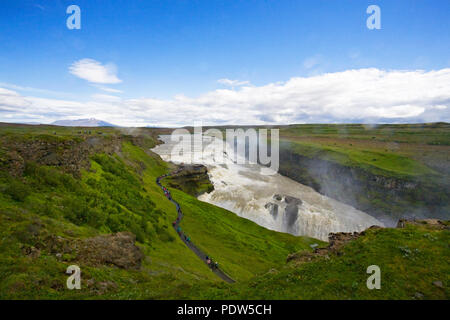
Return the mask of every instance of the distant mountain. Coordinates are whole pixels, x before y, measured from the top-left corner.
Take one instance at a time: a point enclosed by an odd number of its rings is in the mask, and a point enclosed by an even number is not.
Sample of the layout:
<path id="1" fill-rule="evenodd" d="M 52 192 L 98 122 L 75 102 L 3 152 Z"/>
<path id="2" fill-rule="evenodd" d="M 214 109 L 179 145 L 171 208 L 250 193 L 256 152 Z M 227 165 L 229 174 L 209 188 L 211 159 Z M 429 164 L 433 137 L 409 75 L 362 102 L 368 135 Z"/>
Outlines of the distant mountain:
<path id="1" fill-rule="evenodd" d="M 86 119 L 66 120 L 59 120 L 52 123 L 53 125 L 62 126 L 83 127 L 116 127 L 116 125 L 100 120 L 93 118 L 89 118 L 91 119 Z"/>

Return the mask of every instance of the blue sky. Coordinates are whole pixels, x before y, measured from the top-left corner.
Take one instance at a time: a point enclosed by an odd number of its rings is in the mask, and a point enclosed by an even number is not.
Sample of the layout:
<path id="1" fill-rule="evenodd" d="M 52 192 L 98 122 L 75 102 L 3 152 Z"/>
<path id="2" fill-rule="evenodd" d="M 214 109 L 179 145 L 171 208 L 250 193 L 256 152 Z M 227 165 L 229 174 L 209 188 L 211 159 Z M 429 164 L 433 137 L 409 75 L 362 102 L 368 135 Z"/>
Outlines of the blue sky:
<path id="1" fill-rule="evenodd" d="M 271 122 L 356 122 L 377 120 L 390 121 L 447 120 L 450 86 L 446 69 L 450 68 L 450 1 L 400 1 L 359 0 L 257 1 L 214 0 L 194 1 L 94 1 L 1 0 L 0 5 L 0 86 L 3 90 L 3 109 L 0 113 L 0 121 L 35 121 L 50 122 L 64 117 L 102 116 L 125 125 L 185 124 L 190 107 L 193 120 L 206 110 L 214 115 L 203 120 L 208 123 L 238 123 L 240 118 L 227 117 L 233 103 L 244 109 L 242 121 L 248 123 Z M 321 88 L 330 88 L 324 94 L 333 99 L 353 104 L 364 96 L 350 98 L 351 93 L 340 91 L 336 95 L 338 81 L 330 83 L 323 76 L 332 73 L 352 81 L 347 75 L 348 70 L 361 70 L 353 81 L 367 81 L 369 87 L 375 80 L 378 89 L 366 98 L 383 94 L 384 82 L 397 86 L 404 95 L 391 101 L 379 101 L 372 105 L 364 104 L 359 108 L 379 108 L 379 117 L 375 110 L 359 114 L 356 118 L 341 116 L 341 110 L 329 111 L 339 102 L 331 103 L 317 116 L 308 101 L 296 98 L 286 85 L 299 86 L 297 92 L 308 94 Z M 426 87 L 423 82 L 433 82 L 436 76 L 445 83 L 426 104 L 419 95 L 409 102 L 407 84 L 412 74 L 417 87 Z M 87 70 L 79 70 L 78 77 L 71 69 L 78 61 L 91 62 L 82 66 L 106 67 L 108 74 L 121 80 L 105 83 L 79 76 Z M 66 26 L 66 7 L 76 3 L 81 9 L 81 30 L 69 30 Z M 381 9 L 381 30 L 369 30 L 366 26 L 366 7 L 376 3 Z M 182 109 L 175 123 L 162 123 L 155 112 Z M 20 109 L 20 102 L 10 103 L 11 97 L 22 98 L 27 107 Z M 268 107 L 264 101 L 252 98 L 257 94 L 267 95 Z M 423 73 L 388 74 L 391 71 L 418 71 Z M 234 80 L 237 86 L 228 86 L 221 79 Z M 278 90 L 287 94 L 282 101 L 277 99 Z M 277 103 L 282 114 L 273 114 Z M 388 73 L 370 73 L 368 68 Z M 309 79 L 307 84 L 291 79 Z M 407 112 L 405 106 L 411 106 L 416 112 Z M 77 108 L 80 112 L 71 112 L 70 106 Z M 444 69 L 444 74 L 429 74 Z M 107 113 L 108 104 L 115 114 Z M 384 112 L 391 106 L 395 112 Z M 213 104 L 222 98 L 225 103 Z M 49 99 L 47 111 L 44 99 Z"/>

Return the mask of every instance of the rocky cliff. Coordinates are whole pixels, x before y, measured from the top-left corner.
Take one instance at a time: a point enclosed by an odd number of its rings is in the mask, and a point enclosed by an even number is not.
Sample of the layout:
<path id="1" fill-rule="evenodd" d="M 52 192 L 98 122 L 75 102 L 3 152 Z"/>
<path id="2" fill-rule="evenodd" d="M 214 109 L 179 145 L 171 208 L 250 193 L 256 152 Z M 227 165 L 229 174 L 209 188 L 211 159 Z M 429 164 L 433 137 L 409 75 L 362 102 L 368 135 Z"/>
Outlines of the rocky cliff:
<path id="1" fill-rule="evenodd" d="M 209 179 L 208 172 L 206 166 L 202 165 L 180 165 L 179 167 L 180 171 L 168 178 L 168 186 L 181 190 L 193 196 L 197 196 L 205 192 L 210 193 L 214 188 Z"/>
<path id="2" fill-rule="evenodd" d="M 109 154 L 116 152 L 120 152 L 122 137 L 83 136 L 68 138 L 57 136 L 43 135 L 39 137 L 2 137 L 0 149 L 0 164 L 13 176 L 21 176 L 25 169 L 26 163 L 36 163 L 37 165 L 54 166 L 59 167 L 65 171 L 79 178 L 81 168 L 90 168 L 89 156 L 95 153 L 101 152 Z"/>
<path id="3" fill-rule="evenodd" d="M 350 167 L 326 160 L 306 157 L 284 148 L 280 153 L 280 173 L 301 183 L 310 186 L 319 192 L 370 214 L 388 225 L 395 225 L 396 221 L 402 217 L 417 218 L 448 218 L 448 208 L 450 189 L 448 182 L 442 181 L 438 183 L 428 181 L 426 177 L 422 178 L 405 177 L 401 178 L 392 176 L 372 173 L 359 167 Z"/>

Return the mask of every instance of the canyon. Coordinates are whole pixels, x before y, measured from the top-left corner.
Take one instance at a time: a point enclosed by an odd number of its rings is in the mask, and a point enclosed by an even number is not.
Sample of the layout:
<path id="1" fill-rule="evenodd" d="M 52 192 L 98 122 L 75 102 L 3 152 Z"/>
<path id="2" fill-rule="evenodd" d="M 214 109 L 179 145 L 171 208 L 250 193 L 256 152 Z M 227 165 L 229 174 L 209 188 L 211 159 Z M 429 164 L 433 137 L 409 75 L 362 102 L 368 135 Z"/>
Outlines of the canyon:
<path id="1" fill-rule="evenodd" d="M 163 142 L 151 150 L 156 153 L 164 160 L 179 164 L 189 163 L 194 158 L 197 163 L 207 167 L 209 177 L 214 187 L 213 191 L 199 195 L 198 199 L 231 211 L 239 216 L 250 220 L 268 229 L 300 236 L 307 236 L 328 241 L 328 234 L 332 232 L 359 232 L 374 225 L 385 226 L 382 222 L 366 213 L 317 192 L 312 188 L 299 183 L 278 173 L 270 175 L 264 174 L 265 167 L 255 163 L 239 164 L 230 158 L 234 151 L 227 143 L 223 159 L 220 163 L 215 162 L 214 153 L 208 151 L 211 141 L 204 138 L 202 148 L 192 148 L 191 153 L 173 154 L 172 151 L 176 144 L 169 135 L 161 135 L 159 139 Z"/>

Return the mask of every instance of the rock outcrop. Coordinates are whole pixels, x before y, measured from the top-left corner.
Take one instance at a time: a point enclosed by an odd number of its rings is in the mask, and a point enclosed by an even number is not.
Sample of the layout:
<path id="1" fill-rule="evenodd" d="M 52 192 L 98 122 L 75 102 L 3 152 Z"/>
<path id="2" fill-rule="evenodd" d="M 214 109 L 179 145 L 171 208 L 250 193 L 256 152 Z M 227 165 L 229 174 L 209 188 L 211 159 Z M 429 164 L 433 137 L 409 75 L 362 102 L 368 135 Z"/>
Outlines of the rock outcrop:
<path id="1" fill-rule="evenodd" d="M 295 223 L 298 219 L 299 207 L 303 202 L 298 198 L 286 195 L 275 194 L 272 198 L 273 202 L 266 203 L 264 207 L 267 209 L 274 219 L 277 219 L 278 215 L 281 214 L 282 223 L 284 231 L 291 232 L 295 232 L 294 227 Z"/>
<path id="2" fill-rule="evenodd" d="M 46 238 L 43 242 L 44 249 L 61 260 L 80 263 L 80 265 L 99 266 L 103 265 L 114 266 L 125 269 L 139 269 L 144 256 L 140 248 L 135 245 L 136 236 L 129 232 L 121 232 L 114 234 L 102 235 L 95 237 L 84 239 L 78 239 L 72 240 L 57 236 L 52 235 Z"/>
<path id="3" fill-rule="evenodd" d="M 17 177 L 23 175 L 27 162 L 34 162 L 39 165 L 54 166 L 62 168 L 64 171 L 78 177 L 82 168 L 88 169 L 90 165 L 89 160 L 89 156 L 97 152 L 101 152 L 111 154 L 115 152 L 119 152 L 121 147 L 121 136 L 109 138 L 90 136 L 80 136 L 73 139 L 49 135 L 42 135 L 34 138 L 24 137 L 20 137 L 20 139 L 13 139 L 7 136 L 1 138 L 0 159 L 0 164 L 4 168 L 13 176 Z"/>
<path id="4" fill-rule="evenodd" d="M 168 180 L 168 186 L 174 188 L 181 190 L 185 192 L 194 196 L 197 196 L 205 192 L 209 193 L 214 190 L 214 187 L 209 179 L 207 167 L 203 165 L 185 165 L 183 164 L 179 166 L 179 170 L 180 170 L 177 174 L 173 174 Z"/>
<path id="5" fill-rule="evenodd" d="M 441 230 L 447 229 L 448 231 L 450 228 L 450 224 L 447 222 L 442 220 L 434 219 L 411 220 L 410 220 L 402 219 L 397 223 L 397 228 L 404 228 L 408 225 L 424 226 L 428 228 L 428 229 Z"/>
<path id="6" fill-rule="evenodd" d="M 86 239 L 78 244 L 78 249 L 77 260 L 88 265 L 114 265 L 120 268 L 127 269 L 139 269 L 144 256 L 139 247 L 135 245 L 136 236 L 129 232 L 120 232 L 115 234 L 100 236 Z"/>
<path id="7" fill-rule="evenodd" d="M 345 233 L 346 232 L 330 233 L 328 238 L 329 242 L 328 246 L 324 248 L 315 248 L 313 252 L 300 252 L 289 254 L 287 258 L 287 262 L 295 261 L 298 262 L 302 262 L 309 261 L 317 257 L 327 257 L 332 254 L 341 255 L 341 249 L 345 244 L 358 238 L 364 235 L 366 231 L 361 232 Z M 378 229 L 382 227 L 377 226 L 373 226 L 368 229 Z"/>

